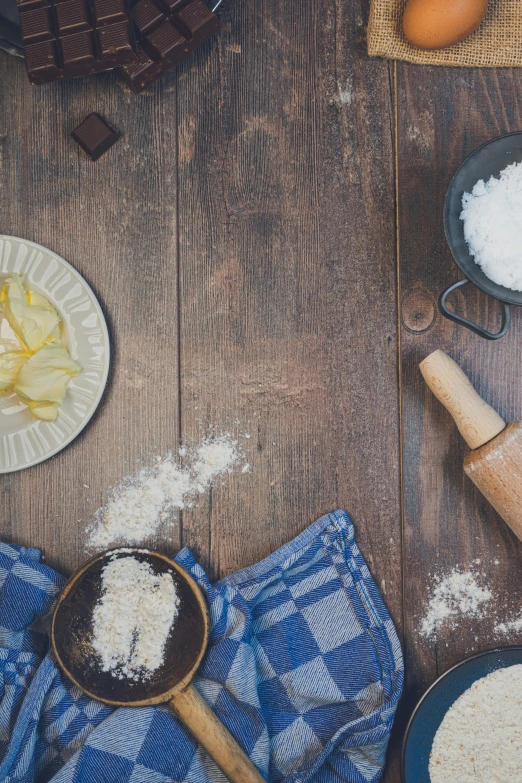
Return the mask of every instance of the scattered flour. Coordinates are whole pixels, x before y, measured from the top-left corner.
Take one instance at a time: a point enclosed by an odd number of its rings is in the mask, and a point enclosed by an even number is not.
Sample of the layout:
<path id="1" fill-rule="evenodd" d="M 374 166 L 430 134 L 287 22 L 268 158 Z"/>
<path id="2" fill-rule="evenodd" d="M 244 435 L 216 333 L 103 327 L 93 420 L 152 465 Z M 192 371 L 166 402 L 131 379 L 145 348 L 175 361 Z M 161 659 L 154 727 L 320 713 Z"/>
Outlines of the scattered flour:
<path id="1" fill-rule="evenodd" d="M 479 618 L 484 615 L 485 606 L 493 597 L 492 592 L 486 587 L 481 587 L 478 582 L 479 575 L 472 570 L 464 571 L 455 568 L 452 572 L 443 578 L 436 576 L 434 578 L 435 585 L 428 606 L 426 614 L 422 620 L 420 631 L 422 635 L 428 638 L 436 635 L 438 629 L 444 625 L 456 625 L 462 617 Z"/>
<path id="2" fill-rule="evenodd" d="M 150 564 L 130 556 L 111 559 L 102 572 L 102 595 L 93 612 L 93 648 L 100 658 L 102 670 L 110 672 L 120 679 L 140 680 L 149 678 L 162 665 L 166 641 L 178 613 L 179 599 L 171 573 L 155 574 Z"/>
<path id="3" fill-rule="evenodd" d="M 198 447 L 191 450 L 186 446 L 181 447 L 179 455 L 189 463 L 183 467 L 178 459 L 171 453 L 157 459 L 153 467 L 143 467 L 135 477 L 128 477 L 114 489 L 108 503 L 96 512 L 93 525 L 87 528 L 87 548 L 104 549 L 115 543 L 139 544 L 154 535 L 161 524 L 167 520 L 172 512 L 191 507 L 196 497 L 204 493 L 218 475 L 229 473 L 237 466 L 244 462 L 242 451 L 237 440 L 233 439 L 227 432 L 213 439 L 204 439 Z M 250 466 L 243 463 L 242 472 L 249 472 Z"/>
<path id="4" fill-rule="evenodd" d="M 193 465 L 191 472 L 193 476 L 195 488 L 197 492 L 202 493 L 206 490 L 216 476 L 225 472 L 229 472 L 232 467 L 238 463 L 239 457 L 237 450 L 237 442 L 231 441 L 227 435 L 212 441 L 203 441 L 196 453 L 196 460 Z"/>
<path id="5" fill-rule="evenodd" d="M 522 611 L 507 602 L 505 596 L 494 595 L 487 584 L 485 575 L 478 572 L 476 567 L 481 564 L 481 560 L 477 558 L 467 570 L 457 567 L 448 574 L 431 576 L 432 584 L 427 609 L 420 621 L 419 632 L 425 638 L 436 639 L 440 630 L 451 631 L 457 628 L 464 617 L 479 622 L 486 622 L 496 637 L 515 636 L 522 633 Z M 492 563 L 497 566 L 500 562 L 496 560 Z M 479 637 L 474 638 L 478 643 Z"/>
<path id="6" fill-rule="evenodd" d="M 522 163 L 514 163 L 507 166 L 500 174 L 499 178 L 492 177 L 485 183 L 483 179 L 477 182 L 470 193 L 464 193 L 462 200 L 462 211 L 460 217 L 464 224 L 464 234 L 470 253 L 487 276 L 496 283 L 510 289 L 522 291 Z"/>
<path id="7" fill-rule="evenodd" d="M 522 632 L 522 615 L 513 619 L 499 623 L 495 626 L 494 631 L 499 635 L 507 635 L 512 632 L 517 633 Z"/>
<path id="8" fill-rule="evenodd" d="M 431 783 L 520 783 L 522 766 L 522 664 L 498 670 L 475 682 L 448 710 L 435 736 L 430 757 L 429 768 Z"/>

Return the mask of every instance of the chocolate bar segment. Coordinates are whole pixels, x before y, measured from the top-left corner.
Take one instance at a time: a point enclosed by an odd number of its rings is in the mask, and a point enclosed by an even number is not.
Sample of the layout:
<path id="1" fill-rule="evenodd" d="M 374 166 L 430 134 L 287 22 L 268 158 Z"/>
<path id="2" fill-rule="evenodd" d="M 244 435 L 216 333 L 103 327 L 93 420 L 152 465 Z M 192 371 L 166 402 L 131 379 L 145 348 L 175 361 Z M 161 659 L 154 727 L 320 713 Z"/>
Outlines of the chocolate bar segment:
<path id="1" fill-rule="evenodd" d="M 138 60 L 135 62 L 126 66 L 119 71 L 121 77 L 136 94 L 140 93 L 145 88 L 159 79 L 163 75 L 162 64 L 154 61 L 138 43 Z"/>
<path id="2" fill-rule="evenodd" d="M 24 11 L 29 11 L 35 8 L 46 7 L 50 6 L 47 0 L 18 0 L 18 6 L 19 12 Z"/>
<path id="3" fill-rule="evenodd" d="M 206 40 L 209 36 L 209 29 L 213 29 L 215 16 L 203 0 L 191 0 L 177 12 L 174 18 L 175 22 L 194 46 L 198 46 Z"/>
<path id="4" fill-rule="evenodd" d="M 123 0 L 18 0 L 22 37 L 25 48 L 27 70 L 30 81 L 34 84 L 42 84 L 64 78 L 80 76 L 121 66 L 137 61 L 136 44 L 133 26 Z"/>
<path id="5" fill-rule="evenodd" d="M 150 32 L 143 41 L 146 46 L 146 50 L 152 59 L 169 64 L 179 62 L 187 51 L 186 46 L 188 42 L 171 22 L 167 18 L 160 26 Z"/>
<path id="6" fill-rule="evenodd" d="M 71 135 L 93 161 L 97 160 L 111 147 L 118 141 L 121 136 L 120 132 L 113 127 L 97 113 L 91 113 L 82 122 L 79 126 L 72 131 Z"/>
<path id="7" fill-rule="evenodd" d="M 218 18 L 202 0 L 138 0 L 132 10 L 132 16 L 137 33 L 140 47 L 138 51 L 138 61 L 122 68 L 119 74 L 135 93 L 139 93 L 189 56 L 192 52 L 221 28 L 221 24 Z"/>
<path id="8" fill-rule="evenodd" d="M 165 14 L 170 16 L 176 11 L 180 9 L 188 0 L 158 0 L 158 3 L 162 9 L 164 9 Z"/>
<path id="9" fill-rule="evenodd" d="M 124 0 L 93 0 L 94 16 L 97 27 L 101 27 L 119 22 L 129 21 L 125 5 Z"/>
<path id="10" fill-rule="evenodd" d="M 139 33 L 144 36 L 153 29 L 157 27 L 166 19 L 165 15 L 152 0 L 142 0 L 136 4 L 132 10 L 132 18 L 136 26 Z"/>
<path id="11" fill-rule="evenodd" d="M 137 55 L 131 43 L 133 39 L 133 32 L 128 21 L 124 21 L 102 27 L 97 31 L 98 46 L 98 50 L 105 61 L 113 63 L 115 67 L 123 63 L 131 63 L 137 60 Z"/>
<path id="12" fill-rule="evenodd" d="M 36 43 L 46 40 L 52 40 L 54 37 L 52 30 L 51 23 L 50 9 L 42 7 L 27 11 L 26 13 L 20 15 L 21 31 L 24 41 L 28 44 Z"/>
<path id="13" fill-rule="evenodd" d="M 71 35 L 91 29 L 87 8 L 83 0 L 66 0 L 68 1 L 57 4 L 55 8 L 56 12 L 57 27 L 60 37 Z"/>
<path id="14" fill-rule="evenodd" d="M 63 67 L 70 77 L 75 77 L 85 75 L 96 71 L 96 59 L 94 41 L 93 35 L 91 31 L 84 31 L 73 35 L 64 37 L 61 41 Z"/>
<path id="15" fill-rule="evenodd" d="M 62 73 L 58 65 L 58 54 L 56 50 L 56 42 L 54 41 L 44 41 L 40 43 L 27 45 L 25 51 L 26 66 L 28 71 L 31 75 L 31 82 L 36 85 L 48 83 L 60 78 Z"/>

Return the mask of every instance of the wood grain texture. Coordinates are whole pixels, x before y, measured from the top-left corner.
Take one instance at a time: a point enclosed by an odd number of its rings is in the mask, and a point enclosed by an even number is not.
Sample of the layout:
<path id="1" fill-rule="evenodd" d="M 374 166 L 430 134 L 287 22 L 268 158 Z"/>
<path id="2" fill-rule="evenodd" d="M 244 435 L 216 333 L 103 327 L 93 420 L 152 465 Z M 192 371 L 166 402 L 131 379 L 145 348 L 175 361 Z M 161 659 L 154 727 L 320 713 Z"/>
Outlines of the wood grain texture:
<path id="1" fill-rule="evenodd" d="M 1 231 L 37 241 L 60 254 L 82 273 L 98 295 L 109 324 L 113 356 L 108 388 L 97 415 L 78 439 L 56 457 L 32 469 L 2 477 L 1 536 L 5 540 L 42 548 L 49 563 L 69 573 L 85 558 L 83 532 L 95 509 L 106 501 L 109 487 L 153 456 L 177 445 L 178 421 L 176 183 L 176 95 L 167 82 L 137 101 L 111 74 L 34 89 L 29 85 L 22 62 L 0 53 L 0 101 L 3 108 L 0 117 L 1 178 L 0 199 Z M 123 131 L 123 139 L 94 165 L 69 136 L 70 131 L 92 110 L 98 111 Z M 171 549 L 178 545 L 175 529 Z"/>
<path id="2" fill-rule="evenodd" d="M 206 68 L 185 68 L 179 78 L 180 329 L 181 360 L 182 438 L 198 440 L 200 433 L 231 429 L 252 435 L 242 442 L 254 472 L 235 475 L 213 489 L 209 502 L 183 514 L 182 536 L 214 578 L 256 561 L 292 539 L 319 515 L 341 505 L 353 514 L 359 542 L 400 628 L 401 622 L 401 553 L 396 311 L 392 99 L 388 64 L 366 59 L 362 7 L 339 1 L 281 4 L 260 0 L 224 6 L 224 30 Z M 398 781 L 396 760 L 388 779 Z"/>
<path id="3" fill-rule="evenodd" d="M 214 488 L 210 503 L 183 515 L 183 538 L 216 577 L 258 560 L 295 536 L 323 512 L 344 505 L 354 516 L 360 544 L 385 592 L 399 624 L 401 599 L 396 312 L 391 96 L 388 65 L 365 59 L 361 7 L 340 2 L 276 5 L 270 0 L 225 5 L 223 34 L 207 68 L 185 69 L 179 79 L 180 151 L 180 246 L 182 437 L 197 438 L 200 430 L 236 428 L 253 436 L 244 444 L 254 472 L 237 476 Z M 193 100 L 204 93 L 206 102 Z"/>
<path id="4" fill-rule="evenodd" d="M 112 484 L 181 441 L 197 442 L 203 433 L 230 431 L 239 435 L 253 472 L 235 472 L 177 521 L 170 536 L 150 542 L 169 553 L 187 544 L 214 578 L 257 561 L 291 539 L 324 512 L 343 505 L 353 516 L 359 543 L 398 626 L 402 629 L 402 602 L 398 352 L 392 65 L 365 57 L 366 3 L 332 0 L 282 4 L 272 0 L 226 1 L 222 7 L 223 33 L 151 91 L 135 99 L 111 75 L 34 90 L 26 82 L 22 65 L 0 55 L 0 100 L 1 204 L 1 230 L 44 243 L 75 265 L 97 292 L 110 322 L 114 359 L 108 391 L 96 417 L 76 443 L 52 460 L 26 472 L 2 478 L 1 538 L 43 548 L 49 563 L 69 573 L 84 557 L 84 529 Z M 90 111 L 98 111 L 123 132 L 123 140 L 93 165 L 67 135 Z M 387 772 L 386 783 L 398 783 L 396 753 Z"/>
<path id="5" fill-rule="evenodd" d="M 494 635 L 495 611 L 503 619 L 522 605 L 520 582 L 513 575 L 519 572 L 522 545 L 461 470 L 466 448 L 452 419 L 425 385 L 417 364 L 434 349 L 442 349 L 458 362 L 481 396 L 507 421 L 519 419 L 522 408 L 522 390 L 518 381 L 522 322 L 515 307 L 510 331 L 498 344 L 490 343 L 433 313 L 439 292 L 461 277 L 444 239 L 442 212 L 444 197 L 452 175 L 465 156 L 485 140 L 520 127 L 521 88 L 518 71 L 423 68 L 397 64 L 397 107 L 402 339 L 405 542 L 405 638 L 407 671 L 406 712 L 436 676 L 467 655 L 502 644 L 521 643 L 520 634 L 501 639 Z M 419 624 L 426 607 L 434 575 L 442 575 L 457 566 L 467 569 L 473 562 L 494 593 L 494 609 L 484 621 L 459 621 L 458 631 L 442 628 L 435 643 L 420 637 Z M 494 329 L 499 321 L 498 304 L 471 288 L 454 302 L 459 311 Z"/>

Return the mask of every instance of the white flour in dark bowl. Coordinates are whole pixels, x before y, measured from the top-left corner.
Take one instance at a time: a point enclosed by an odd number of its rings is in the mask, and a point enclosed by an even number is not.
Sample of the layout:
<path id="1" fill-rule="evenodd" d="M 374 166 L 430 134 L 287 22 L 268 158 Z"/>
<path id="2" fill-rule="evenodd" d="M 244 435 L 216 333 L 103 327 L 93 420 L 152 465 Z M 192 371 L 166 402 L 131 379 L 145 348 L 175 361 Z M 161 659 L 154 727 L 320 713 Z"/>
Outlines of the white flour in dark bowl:
<path id="1" fill-rule="evenodd" d="M 512 163 L 501 171 L 498 178 L 492 176 L 487 182 L 480 180 L 476 183 L 470 193 L 464 193 L 462 200 L 462 211 L 460 217 L 464 224 L 464 235 L 470 253 L 489 279 L 503 287 L 517 291 L 522 291 L 522 163 Z"/>
<path id="2" fill-rule="evenodd" d="M 460 696 L 447 712 L 435 736 L 430 757 L 429 770 L 431 783 L 520 783 L 522 779 L 522 664 L 500 669 L 478 680 Z"/>

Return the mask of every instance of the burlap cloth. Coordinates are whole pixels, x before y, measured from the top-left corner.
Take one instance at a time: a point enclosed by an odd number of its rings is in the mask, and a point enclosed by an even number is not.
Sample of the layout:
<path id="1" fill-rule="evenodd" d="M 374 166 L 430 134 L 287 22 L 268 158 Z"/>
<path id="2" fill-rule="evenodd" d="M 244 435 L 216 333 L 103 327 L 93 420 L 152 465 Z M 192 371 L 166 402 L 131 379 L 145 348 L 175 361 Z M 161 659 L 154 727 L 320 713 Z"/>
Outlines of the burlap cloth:
<path id="1" fill-rule="evenodd" d="M 522 0 L 490 0 L 488 13 L 478 30 L 461 43 L 442 50 L 432 51 L 424 51 L 411 46 L 403 36 L 400 22 L 406 0 L 371 0 L 371 5 L 368 29 L 368 54 L 422 64 L 485 67 L 522 66 Z"/>

